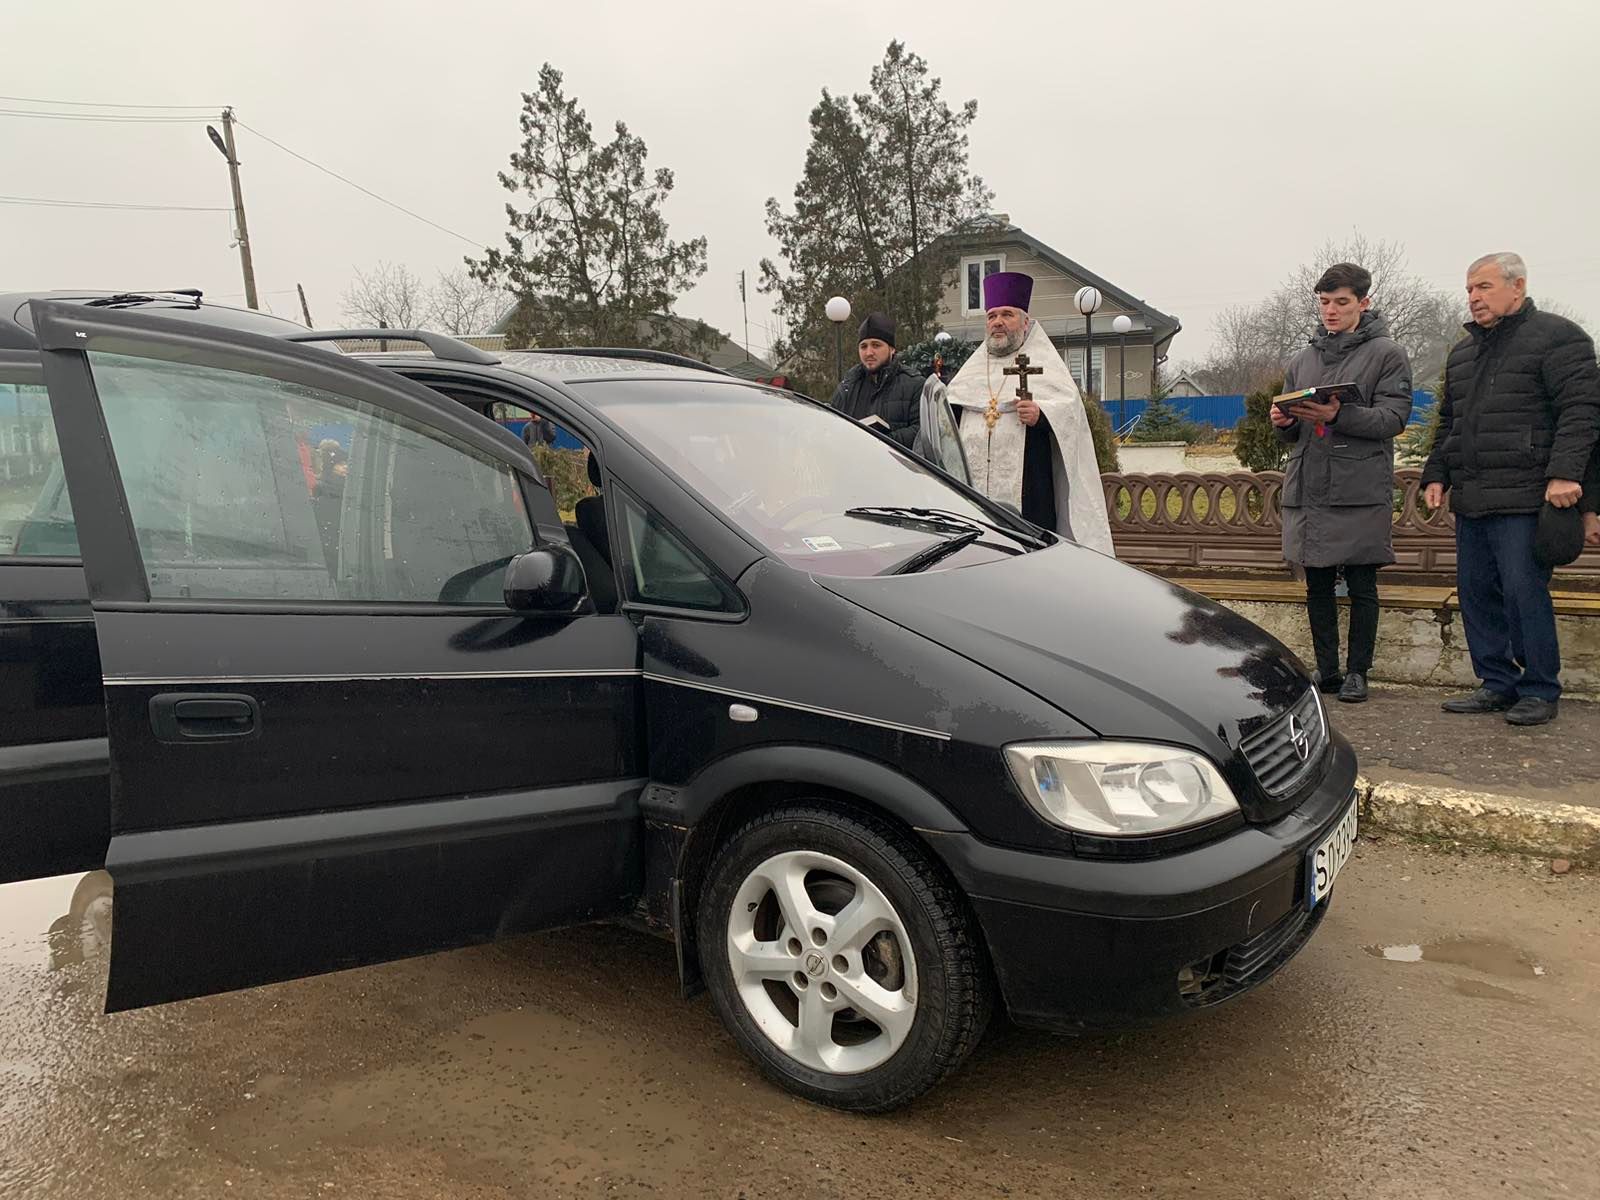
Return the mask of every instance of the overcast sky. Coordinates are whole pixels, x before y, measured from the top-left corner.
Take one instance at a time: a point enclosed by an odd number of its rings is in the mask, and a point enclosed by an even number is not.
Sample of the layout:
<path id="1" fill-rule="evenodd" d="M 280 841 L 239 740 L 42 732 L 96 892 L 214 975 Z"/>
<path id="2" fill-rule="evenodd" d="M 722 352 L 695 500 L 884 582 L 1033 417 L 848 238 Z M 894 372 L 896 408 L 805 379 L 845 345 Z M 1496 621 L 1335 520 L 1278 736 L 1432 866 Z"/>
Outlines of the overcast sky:
<path id="1" fill-rule="evenodd" d="M 516 144 L 520 97 L 546 59 L 560 68 L 601 135 L 623 118 L 678 179 L 668 214 L 675 237 L 709 236 L 709 272 L 679 307 L 741 338 L 738 271 L 751 272 L 750 339 L 760 353 L 770 341 L 768 305 L 752 286 L 760 257 L 774 253 L 761 213 L 768 195 L 789 201 L 803 165 L 809 112 L 821 90 L 859 91 L 892 37 L 929 61 L 951 101 L 979 100 L 971 159 L 1015 224 L 1182 321 L 1175 359 L 1201 358 L 1218 308 L 1258 298 L 1327 239 L 1353 230 L 1405 243 L 1414 270 L 1444 288 L 1459 289 L 1466 262 L 1488 250 L 1515 249 L 1530 263 L 1531 289 L 1600 324 L 1599 4 L 1592 0 L 1400 0 L 1312 5 L 1278 0 L 1010 3 L 516 3 L 290 0 L 251 4 L 0 0 L 1 92 L 59 102 L 233 106 L 243 123 L 481 246 L 502 243 L 505 195 L 494 177 Z M 304 283 L 317 324 L 334 324 L 354 268 L 399 261 L 427 277 L 459 264 L 472 245 L 392 210 L 241 130 L 238 145 L 259 289 L 273 311 L 298 316 L 294 285 Z M 242 303 L 242 283 L 227 212 L 71 210 L 0 203 L 0 289 L 202 287 L 210 297 Z M 227 207 L 227 168 L 198 123 L 116 123 L 0 117 L 1 194 L 14 197 Z M 6 113 L 40 106 L 0 99 Z"/>

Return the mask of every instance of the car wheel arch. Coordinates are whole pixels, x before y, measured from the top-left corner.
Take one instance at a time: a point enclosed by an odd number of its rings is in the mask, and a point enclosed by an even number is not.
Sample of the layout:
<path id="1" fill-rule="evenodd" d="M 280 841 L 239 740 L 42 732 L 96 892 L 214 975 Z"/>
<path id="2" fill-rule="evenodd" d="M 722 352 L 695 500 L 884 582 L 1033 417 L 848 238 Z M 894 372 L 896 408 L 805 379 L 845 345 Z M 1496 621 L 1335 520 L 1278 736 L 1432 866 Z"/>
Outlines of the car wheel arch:
<path id="1" fill-rule="evenodd" d="M 673 797 L 674 814 L 650 814 L 648 819 L 674 823 L 685 830 L 671 882 L 673 934 L 678 946 L 680 980 L 685 996 L 701 990 L 695 926 L 702 886 L 719 849 L 749 817 L 781 805 L 807 802 L 884 820 L 903 832 L 960 891 L 933 833 L 967 833 L 967 825 L 937 796 L 893 767 L 878 761 L 819 747 L 766 747 L 719 760 Z"/>

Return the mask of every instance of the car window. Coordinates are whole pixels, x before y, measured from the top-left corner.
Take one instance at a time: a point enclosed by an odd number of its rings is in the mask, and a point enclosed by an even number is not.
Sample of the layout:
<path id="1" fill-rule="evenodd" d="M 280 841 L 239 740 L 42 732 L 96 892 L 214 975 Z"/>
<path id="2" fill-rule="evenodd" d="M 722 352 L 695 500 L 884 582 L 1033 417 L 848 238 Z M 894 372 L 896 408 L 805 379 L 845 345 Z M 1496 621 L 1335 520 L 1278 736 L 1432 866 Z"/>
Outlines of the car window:
<path id="1" fill-rule="evenodd" d="M 78 556 L 79 548 L 46 389 L 41 385 L 0 384 L 0 556 Z"/>
<path id="2" fill-rule="evenodd" d="M 570 525 L 574 522 L 578 501 L 598 494 L 590 479 L 588 463 L 590 451 L 581 439 L 550 417 L 535 413 L 526 407 L 503 401 L 494 401 L 489 408 L 490 417 L 516 435 L 528 446 L 546 481 L 563 522 Z"/>
<path id="3" fill-rule="evenodd" d="M 905 454 L 851 421 L 815 403 L 775 390 L 737 384 L 664 379 L 645 382 L 598 381 L 576 385 L 620 428 L 628 432 L 702 498 L 772 554 L 793 566 L 819 575 L 875 575 L 948 535 L 948 531 L 890 523 L 850 511 L 857 508 L 895 506 L 935 509 L 964 518 L 991 519 L 995 516 L 959 490 L 940 470 L 916 456 Z M 958 566 L 991 560 L 1007 551 L 969 545 L 945 564 Z"/>
<path id="4" fill-rule="evenodd" d="M 628 495 L 620 494 L 619 501 L 626 528 L 629 586 L 630 598 L 641 603 L 705 610 L 732 610 L 738 606 L 737 599 L 708 566 L 657 517 Z"/>
<path id="5" fill-rule="evenodd" d="M 492 567 L 531 547 L 531 528 L 513 471 L 440 433 L 363 401 L 243 372 L 91 352 L 89 357 L 153 598 L 500 603 L 502 580 Z"/>

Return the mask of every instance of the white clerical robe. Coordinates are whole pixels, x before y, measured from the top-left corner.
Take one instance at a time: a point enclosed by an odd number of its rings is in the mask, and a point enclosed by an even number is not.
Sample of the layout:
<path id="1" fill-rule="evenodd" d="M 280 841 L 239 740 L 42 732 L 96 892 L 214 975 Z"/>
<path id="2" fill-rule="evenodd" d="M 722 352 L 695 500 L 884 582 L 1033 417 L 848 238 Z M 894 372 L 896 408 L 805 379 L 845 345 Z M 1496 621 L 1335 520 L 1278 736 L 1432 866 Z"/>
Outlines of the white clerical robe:
<path id="1" fill-rule="evenodd" d="M 1029 375 L 1028 389 L 1048 420 L 1051 437 L 1057 533 L 1076 542 L 1109 555 L 1114 553 L 1101 482 L 1084 404 L 1075 381 L 1038 323 L 1032 322 L 1020 350 L 1004 357 L 990 354 L 986 342 L 969 358 L 949 385 L 948 400 L 960 413 L 960 432 L 974 488 L 993 499 L 1021 508 L 1026 430 L 1015 410 L 1018 376 L 1002 374 L 1005 368 L 1014 366 L 1018 353 L 1027 355 L 1030 368 L 1043 367 L 1043 374 Z M 991 431 L 984 417 L 992 395 L 998 397 L 1002 412 Z"/>

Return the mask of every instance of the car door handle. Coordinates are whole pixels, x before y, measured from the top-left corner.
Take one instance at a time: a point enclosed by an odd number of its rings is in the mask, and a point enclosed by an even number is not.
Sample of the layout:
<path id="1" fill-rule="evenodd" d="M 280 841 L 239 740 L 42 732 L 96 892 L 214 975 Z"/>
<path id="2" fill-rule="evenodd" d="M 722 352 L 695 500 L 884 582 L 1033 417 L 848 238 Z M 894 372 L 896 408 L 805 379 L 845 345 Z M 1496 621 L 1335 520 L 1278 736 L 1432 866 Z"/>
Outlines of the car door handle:
<path id="1" fill-rule="evenodd" d="M 253 697 L 237 694 L 191 693 L 163 693 L 152 697 L 149 703 L 150 722 L 158 740 L 165 742 L 207 741 L 250 738 L 258 735 L 260 728 L 260 706 Z"/>

